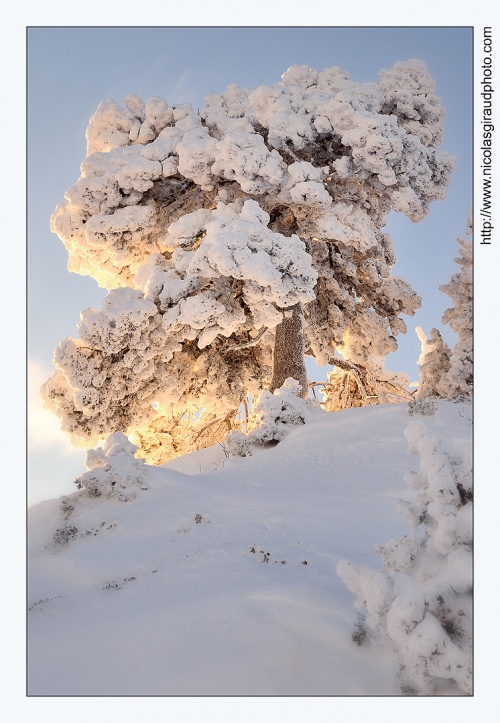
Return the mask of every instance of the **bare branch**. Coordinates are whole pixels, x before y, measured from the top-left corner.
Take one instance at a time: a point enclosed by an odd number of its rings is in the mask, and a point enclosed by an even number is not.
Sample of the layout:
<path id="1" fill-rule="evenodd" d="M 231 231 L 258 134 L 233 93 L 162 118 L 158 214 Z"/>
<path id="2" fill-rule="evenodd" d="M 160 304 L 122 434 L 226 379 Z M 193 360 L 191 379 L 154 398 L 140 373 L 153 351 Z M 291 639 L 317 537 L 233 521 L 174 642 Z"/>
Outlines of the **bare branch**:
<path id="1" fill-rule="evenodd" d="M 238 350 L 252 347 L 257 344 L 268 329 L 268 327 L 263 327 L 263 328 L 256 337 L 253 338 L 248 342 L 241 344 L 228 347 L 228 351 L 234 351 Z"/>

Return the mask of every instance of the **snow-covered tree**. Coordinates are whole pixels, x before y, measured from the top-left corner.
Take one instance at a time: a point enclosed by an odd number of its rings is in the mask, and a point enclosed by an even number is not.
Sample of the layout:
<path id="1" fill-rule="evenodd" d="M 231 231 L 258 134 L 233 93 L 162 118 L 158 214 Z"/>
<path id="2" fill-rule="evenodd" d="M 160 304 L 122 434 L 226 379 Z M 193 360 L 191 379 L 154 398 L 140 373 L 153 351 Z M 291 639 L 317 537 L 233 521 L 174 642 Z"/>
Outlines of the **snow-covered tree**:
<path id="1" fill-rule="evenodd" d="M 446 310 L 442 318 L 443 323 L 449 324 L 452 330 L 458 334 L 458 340 L 452 352 L 437 329 L 432 329 L 429 341 L 419 326 L 416 330 L 422 345 L 422 350 L 418 363 L 421 367 L 420 380 L 418 394 L 418 398 L 448 398 L 455 399 L 470 396 L 472 392 L 473 376 L 473 323 L 472 300 L 473 289 L 472 268 L 472 243 L 464 239 L 458 239 L 461 255 L 454 261 L 461 267 L 460 271 L 452 276 L 449 283 L 438 288 L 453 300 L 453 307 Z M 468 223 L 468 234 L 472 232 L 471 219 Z"/>
<path id="2" fill-rule="evenodd" d="M 356 597 L 355 602 L 359 617 L 354 637 L 357 642 L 391 648 L 400 664 L 400 681 L 403 692 L 416 695 L 451 694 L 471 695 L 472 691 L 472 453 L 470 445 L 461 445 L 453 440 L 444 441 L 429 433 L 423 421 L 411 421 L 406 431 L 410 451 L 420 455 L 420 470 L 409 475 L 408 482 L 413 494 L 410 500 L 400 503 L 400 511 L 405 514 L 414 529 L 414 534 L 376 547 L 375 551 L 383 563 L 383 572 L 367 566 L 356 566 L 344 559 L 338 563 L 337 572 Z"/>
<path id="3" fill-rule="evenodd" d="M 440 332 L 435 328 L 431 329 L 430 339 L 427 339 L 425 334 L 421 328 L 417 327 L 417 334 L 421 342 L 421 354 L 417 363 L 420 365 L 420 379 L 417 396 L 421 399 L 431 399 L 446 396 L 443 392 L 443 379 L 449 371 L 451 352 L 448 346 L 442 337 Z"/>
<path id="4" fill-rule="evenodd" d="M 458 340 L 452 352 L 449 370 L 442 381 L 443 395 L 453 398 L 471 395 L 473 383 L 473 316 L 472 305 L 473 287 L 472 264 L 472 242 L 467 239 L 458 239 L 460 254 L 454 261 L 460 266 L 460 271 L 452 276 L 448 284 L 440 286 L 440 290 L 452 299 L 453 307 L 446 310 L 442 318 L 443 322 L 449 324 L 452 330 L 458 334 Z M 472 234 L 472 221 L 468 219 L 468 234 Z"/>
<path id="5" fill-rule="evenodd" d="M 250 90 L 232 85 L 223 93 L 209 95 L 197 113 L 187 104 L 172 106 L 157 96 L 145 102 L 131 94 L 122 106 L 113 101 L 100 104 L 87 129 L 87 156 L 81 166 L 81 176 L 52 215 L 52 227 L 69 251 L 69 270 L 92 276 L 109 291 L 101 310 L 88 309 L 82 313 L 79 340 L 66 338 L 55 352 L 55 373 L 42 390 L 47 403 L 63 420 L 63 427 L 77 443 L 88 446 L 117 429 L 131 435 L 148 458 L 158 461 L 219 439 L 233 426 L 238 408 L 248 395 L 280 388 L 288 377 L 298 380 L 304 395 L 308 394 L 304 355 L 311 355 L 322 365 L 330 363 L 347 345 L 358 350 L 354 365 L 368 353 L 381 358 L 396 348 L 396 335 L 407 330 L 401 314 L 413 314 L 421 300 L 406 282 L 390 275 L 395 259 L 391 239 L 383 230 L 389 211 L 401 212 L 416 223 L 424 217 L 432 200 L 444 197 L 453 161 L 439 149 L 443 110 L 424 62 L 412 59 L 380 72 L 378 83 L 357 83 L 337 66 L 320 72 L 303 65 L 290 68 L 277 85 Z"/>

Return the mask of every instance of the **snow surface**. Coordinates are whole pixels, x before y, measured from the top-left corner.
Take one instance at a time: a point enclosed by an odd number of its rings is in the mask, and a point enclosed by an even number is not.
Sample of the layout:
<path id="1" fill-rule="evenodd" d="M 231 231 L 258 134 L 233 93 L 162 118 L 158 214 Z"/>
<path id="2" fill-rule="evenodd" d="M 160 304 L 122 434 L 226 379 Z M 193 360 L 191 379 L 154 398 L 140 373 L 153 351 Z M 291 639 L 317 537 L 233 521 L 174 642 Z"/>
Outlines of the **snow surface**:
<path id="1" fill-rule="evenodd" d="M 409 533 L 409 522 L 395 510 L 398 501 L 410 495 L 403 476 L 418 468 L 418 455 L 410 454 L 404 432 L 411 419 L 406 404 L 349 409 L 338 413 L 314 412 L 306 425 L 296 427 L 275 447 L 259 450 L 251 457 L 227 459 L 221 445 L 195 452 L 157 468 L 141 466 L 146 485 L 127 503 L 113 497 L 89 498 L 82 490 L 64 499 L 65 517 L 59 499 L 42 502 L 28 509 L 28 695 L 124 696 L 398 696 L 397 663 L 388 652 L 358 647 L 351 638 L 356 617 L 354 598 L 335 571 L 339 559 L 382 569 L 373 547 Z M 471 441 L 471 404 L 437 401 L 437 414 L 420 418 L 429 431 L 443 439 Z M 55 542 L 54 533 L 66 529 L 67 544 Z"/>

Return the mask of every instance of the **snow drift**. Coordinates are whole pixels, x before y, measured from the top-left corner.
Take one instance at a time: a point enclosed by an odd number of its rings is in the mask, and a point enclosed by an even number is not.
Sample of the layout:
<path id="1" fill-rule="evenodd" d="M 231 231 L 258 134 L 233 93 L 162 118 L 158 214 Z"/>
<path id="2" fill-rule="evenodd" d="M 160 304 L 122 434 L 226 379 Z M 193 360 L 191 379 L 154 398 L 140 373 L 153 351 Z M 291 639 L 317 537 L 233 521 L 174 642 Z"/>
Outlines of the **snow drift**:
<path id="1" fill-rule="evenodd" d="M 250 695 L 401 695 L 400 658 L 391 645 L 360 646 L 354 641 L 357 617 L 352 594 L 335 571 L 340 560 L 372 569 L 375 576 L 384 574 L 381 560 L 373 554 L 374 546 L 411 535 L 410 523 L 396 508 L 400 499 L 411 505 L 411 493 L 404 480 L 420 462 L 409 450 L 404 430 L 415 421 L 404 404 L 352 409 L 333 414 L 311 409 L 305 424 L 297 425 L 275 447 L 254 449 L 251 457 L 229 459 L 221 445 L 190 454 L 155 469 L 133 458 L 133 447 L 116 437 L 89 461 L 90 470 L 78 480 L 84 488 L 61 499 L 42 502 L 29 509 L 28 695 Z M 418 424 L 440 440 L 439 451 L 471 444 L 471 404 L 436 401 L 436 414 L 418 417 Z M 454 571 L 465 569 L 459 560 Z"/>

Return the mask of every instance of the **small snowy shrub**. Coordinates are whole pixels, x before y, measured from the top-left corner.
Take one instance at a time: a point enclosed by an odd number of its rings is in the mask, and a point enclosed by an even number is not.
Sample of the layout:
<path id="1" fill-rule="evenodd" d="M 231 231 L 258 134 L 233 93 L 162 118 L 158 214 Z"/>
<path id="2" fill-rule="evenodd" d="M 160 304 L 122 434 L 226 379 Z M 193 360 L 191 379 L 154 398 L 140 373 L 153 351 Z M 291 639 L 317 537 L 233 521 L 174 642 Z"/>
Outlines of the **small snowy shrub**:
<path id="1" fill-rule="evenodd" d="M 395 653 L 401 665 L 400 681 L 402 693 L 419 695 L 470 695 L 472 691 L 472 518 L 471 447 L 459 447 L 457 443 L 444 445 L 440 439 L 429 434 L 423 421 L 414 420 L 407 426 L 406 435 L 411 452 L 420 454 L 420 471 L 410 474 L 407 481 L 413 492 L 411 502 L 400 502 L 399 511 L 406 515 L 415 531 L 414 535 L 391 541 L 374 549 L 383 564 L 383 573 L 364 566 L 356 567 L 344 559 L 338 563 L 337 572 L 354 595 L 359 618 L 353 638 L 360 644 L 367 642 L 380 647 L 390 647 Z"/>
<path id="2" fill-rule="evenodd" d="M 436 406 L 432 400 L 426 399 L 417 399 L 409 402 L 408 407 L 408 414 L 411 416 L 416 415 L 430 416 L 435 414 L 436 410 Z"/>
<path id="3" fill-rule="evenodd" d="M 308 402 L 299 396 L 301 388 L 298 382 L 292 378 L 288 378 L 281 387 L 273 393 L 265 391 L 260 394 L 254 409 L 250 417 L 247 429 L 247 435 L 235 430 L 228 435 L 225 445 L 229 453 L 234 456 L 248 456 L 252 454 L 252 447 L 259 446 L 271 446 L 281 442 L 294 426 L 304 424 L 308 415 Z"/>
<path id="4" fill-rule="evenodd" d="M 228 453 L 233 456 L 240 456 L 242 457 L 251 456 L 252 452 L 251 445 L 251 441 L 249 436 L 237 430 L 234 430 L 229 433 L 224 445 Z"/>
<path id="5" fill-rule="evenodd" d="M 77 503 L 75 498 L 73 494 L 72 496 L 62 496 L 60 499 L 60 510 L 64 519 L 66 520 L 70 518 L 75 510 L 75 506 Z"/>
<path id="6" fill-rule="evenodd" d="M 117 497 L 120 501 L 128 501 L 137 496 L 137 488 L 146 489 L 146 480 L 144 472 L 144 459 L 135 459 L 136 446 L 131 443 L 125 435 L 120 432 L 116 432 L 108 437 L 102 448 L 92 449 L 87 452 L 85 465 L 89 471 L 78 477 L 75 482 L 79 489 L 84 489 L 89 496 Z"/>
<path id="7" fill-rule="evenodd" d="M 75 539 L 78 533 L 78 529 L 74 526 L 66 526 L 65 526 L 56 530 L 53 536 L 53 544 L 55 549 L 59 548 L 64 547 L 68 545 L 69 541 Z"/>

